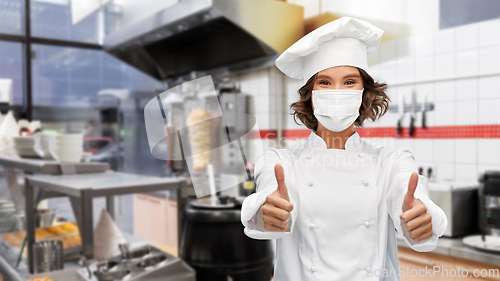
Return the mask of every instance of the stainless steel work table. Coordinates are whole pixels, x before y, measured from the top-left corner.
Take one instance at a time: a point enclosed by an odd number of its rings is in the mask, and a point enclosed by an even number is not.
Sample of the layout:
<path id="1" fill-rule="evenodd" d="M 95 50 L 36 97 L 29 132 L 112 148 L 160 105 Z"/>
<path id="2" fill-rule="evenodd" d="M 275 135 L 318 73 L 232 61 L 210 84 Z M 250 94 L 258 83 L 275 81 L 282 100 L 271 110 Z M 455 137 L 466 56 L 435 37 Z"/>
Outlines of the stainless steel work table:
<path id="1" fill-rule="evenodd" d="M 52 160 L 48 160 L 25 158 L 16 158 L 0 156 L 0 164 L 5 168 L 5 174 L 9 189 L 18 211 L 24 211 L 25 207 L 25 195 L 19 182 L 18 176 L 15 170 L 21 170 L 25 174 L 47 174 L 51 175 L 70 174 L 100 173 L 110 169 L 109 163 L 98 163 L 94 162 L 82 163 L 62 163 Z M 111 216 L 114 217 L 113 207 L 114 205 L 113 197 L 107 197 L 106 202 L 109 207 Z"/>
<path id="2" fill-rule="evenodd" d="M 61 164 L 60 162 L 48 160 L 37 159 L 15 158 L 0 156 L 0 165 L 4 166 L 5 169 L 17 169 L 21 170 L 25 172 L 36 174 L 52 174 L 50 175 L 64 174 L 64 168 L 66 164 Z M 105 171 L 110 169 L 109 164 L 105 163 L 87 162 L 89 163 L 81 163 L 69 164 L 74 167 L 76 174 L 97 173 Z"/>
<path id="3" fill-rule="evenodd" d="M 82 247 L 83 255 L 88 259 L 93 259 L 93 203 L 92 199 L 95 197 L 105 197 L 128 194 L 153 192 L 163 190 L 177 190 L 178 226 L 179 235 L 181 228 L 181 221 L 180 217 L 181 213 L 181 196 L 180 191 L 187 186 L 187 181 L 184 177 L 170 178 L 164 178 L 138 175 L 114 172 L 104 172 L 106 173 L 71 175 L 60 175 L 56 176 L 48 175 L 35 175 L 26 177 L 26 206 L 28 258 L 29 270 L 33 273 L 33 250 L 32 246 L 35 241 L 35 231 L 33 207 L 34 205 L 34 188 L 37 187 L 41 189 L 42 193 L 49 192 L 51 197 L 58 196 L 68 196 L 72 202 L 73 211 L 77 221 L 82 239 Z M 178 244 L 180 251 L 180 234 Z"/>

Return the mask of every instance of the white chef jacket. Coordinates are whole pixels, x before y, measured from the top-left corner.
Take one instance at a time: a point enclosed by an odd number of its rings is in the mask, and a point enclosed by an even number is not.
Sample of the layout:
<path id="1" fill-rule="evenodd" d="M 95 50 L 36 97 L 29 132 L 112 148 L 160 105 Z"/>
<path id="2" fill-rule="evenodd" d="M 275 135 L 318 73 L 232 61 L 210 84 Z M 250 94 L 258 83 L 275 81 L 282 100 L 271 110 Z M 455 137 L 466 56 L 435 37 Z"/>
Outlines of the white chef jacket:
<path id="1" fill-rule="evenodd" d="M 245 199 L 242 206 L 241 218 L 246 236 L 257 239 L 276 239 L 276 255 L 274 277 L 274 281 L 313 280 L 400 280 L 395 229 L 403 234 L 404 240 L 413 250 L 421 252 L 431 251 L 437 247 L 438 237 L 443 235 L 447 226 L 447 219 L 443 211 L 430 199 L 427 187 L 427 179 L 420 174 L 415 195 L 426 207 L 432 218 L 433 237 L 418 242 L 411 239 L 400 216 L 411 173 L 417 170 L 414 157 L 408 148 L 376 147 L 361 139 L 356 131 L 345 143 L 345 149 L 328 149 L 324 140 L 312 131 L 306 142 L 295 150 L 270 148 L 256 161 L 255 170 L 256 192 Z M 291 224 L 289 232 L 273 232 L 265 230 L 263 226 L 261 207 L 268 196 L 278 188 L 273 168 L 277 162 L 282 164 L 290 200 L 294 207 L 291 213 Z"/>

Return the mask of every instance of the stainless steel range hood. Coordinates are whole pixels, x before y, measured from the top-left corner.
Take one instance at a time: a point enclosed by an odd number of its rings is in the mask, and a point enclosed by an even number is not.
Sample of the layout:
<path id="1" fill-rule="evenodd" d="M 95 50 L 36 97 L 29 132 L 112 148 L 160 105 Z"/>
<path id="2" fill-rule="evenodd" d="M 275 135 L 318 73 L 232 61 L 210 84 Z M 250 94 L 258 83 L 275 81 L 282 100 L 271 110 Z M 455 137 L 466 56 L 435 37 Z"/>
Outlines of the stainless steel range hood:
<path id="1" fill-rule="evenodd" d="M 303 7 L 275 0 L 183 0 L 162 10 L 152 13 L 146 18 L 110 34 L 104 38 L 104 47 L 107 52 L 159 80 L 166 80 L 195 71 L 208 72 L 221 68 L 234 69 L 247 67 L 255 62 L 264 62 L 273 60 L 283 51 L 304 35 Z"/>

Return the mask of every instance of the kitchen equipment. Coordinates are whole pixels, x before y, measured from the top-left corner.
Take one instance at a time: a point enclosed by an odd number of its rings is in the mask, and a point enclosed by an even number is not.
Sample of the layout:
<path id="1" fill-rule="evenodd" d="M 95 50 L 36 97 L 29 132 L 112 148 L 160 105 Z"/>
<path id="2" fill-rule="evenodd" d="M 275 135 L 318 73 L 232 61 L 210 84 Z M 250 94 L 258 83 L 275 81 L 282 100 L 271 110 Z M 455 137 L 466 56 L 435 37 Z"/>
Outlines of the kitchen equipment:
<path id="1" fill-rule="evenodd" d="M 209 74 L 226 73 L 233 71 L 246 70 L 252 67 L 273 64 L 278 55 L 304 35 L 303 6 L 275 1 L 263 0 L 238 1 L 230 0 L 185 0 L 166 5 L 161 1 L 154 1 L 138 10 L 123 4 L 118 30 L 111 30 L 104 39 L 104 49 L 112 55 L 158 80 L 162 80 L 196 71 L 205 71 Z"/>
<path id="2" fill-rule="evenodd" d="M 205 76 L 170 89 L 160 95 L 161 107 L 168 120 L 160 119 L 158 103 L 157 99 L 153 99 L 145 106 L 146 125 L 149 143 L 152 155 L 157 158 L 165 160 L 175 173 L 183 172 L 189 174 L 197 196 L 202 197 L 213 193 L 207 180 L 207 165 L 212 164 L 216 192 L 224 191 L 231 189 L 235 196 L 240 195 L 239 184 L 252 177 L 247 169 L 248 161 L 252 162 L 252 152 L 249 132 L 256 126 L 255 118 L 249 114 L 251 102 L 250 96 L 239 92 L 237 87 L 226 82 L 224 88 L 219 88 L 219 96 L 215 90 L 211 76 Z M 184 160 L 186 165 L 176 165 L 177 160 Z M 165 122 L 167 126 L 165 135 L 157 133 L 165 129 Z M 254 154 L 260 155 L 258 151 Z"/>
<path id="3" fill-rule="evenodd" d="M 497 236 L 500 236 L 500 171 L 485 171 L 479 178 L 480 185 L 479 186 L 479 209 L 480 215 L 479 220 L 481 233 Z"/>
<path id="4" fill-rule="evenodd" d="M 34 262 L 35 268 L 35 273 L 40 273 L 59 270 L 63 269 L 63 249 L 62 242 L 58 240 L 48 241 L 38 242 L 33 245 Z"/>
<path id="5" fill-rule="evenodd" d="M 52 225 L 55 217 L 55 213 L 54 210 L 48 209 L 38 209 L 36 214 L 35 217 L 35 222 L 36 228 L 43 228 Z"/>
<path id="6" fill-rule="evenodd" d="M 426 102 L 427 96 L 428 95 L 424 94 L 423 100 L 421 104 L 422 120 L 422 127 L 423 129 L 427 128 L 426 121 Z"/>
<path id="7" fill-rule="evenodd" d="M 141 281 L 145 280 L 152 281 L 195 281 L 195 271 L 188 265 L 180 259 L 164 252 L 150 245 L 147 245 L 142 247 L 130 250 L 126 258 L 122 255 L 115 256 L 102 262 L 96 262 L 89 264 L 82 260 L 81 264 L 86 267 L 77 270 L 78 281 L 116 281 L 120 280 L 133 281 Z"/>
<path id="8" fill-rule="evenodd" d="M 42 133 L 37 133 L 33 135 L 35 142 L 34 150 L 41 158 L 49 160 L 53 160 L 52 154 L 51 154 L 49 149 L 51 143 L 55 142 L 56 134 L 57 133 L 51 132 L 40 132 Z"/>
<path id="9" fill-rule="evenodd" d="M 414 89 L 412 92 L 412 94 L 411 113 L 410 118 L 409 135 L 410 137 L 414 135 L 415 128 L 416 110 L 416 94 Z"/>
<path id="10" fill-rule="evenodd" d="M 472 235 L 463 238 L 462 241 L 465 245 L 472 247 L 479 250 L 485 251 L 492 252 L 497 254 L 500 253 L 500 236 L 485 235 L 483 241 L 483 235 Z"/>
<path id="11" fill-rule="evenodd" d="M 60 162 L 73 163 L 77 163 L 81 162 L 82 157 L 83 153 L 83 134 L 59 134 L 55 136 L 55 141 L 49 144 L 49 150 L 53 158 Z"/>
<path id="12" fill-rule="evenodd" d="M 119 244 L 119 248 L 121 255 L 123 259 L 130 259 L 130 251 L 128 245 L 129 244 Z"/>
<path id="13" fill-rule="evenodd" d="M 477 201 L 478 187 L 477 183 L 472 183 L 444 182 L 428 182 L 428 188 L 430 197 L 445 213 L 448 220 L 448 226 L 443 236 L 452 237 L 466 235 L 477 231 Z"/>
<path id="14" fill-rule="evenodd" d="M 397 129 L 397 133 L 398 135 L 402 135 L 402 125 L 404 114 L 404 99 L 402 94 L 400 93 L 399 93 L 398 97 L 399 104 L 397 109 L 398 111 L 398 118 Z"/>
<path id="15" fill-rule="evenodd" d="M 218 209 L 209 198 L 195 200 L 185 208 L 184 213 L 185 221 L 182 238 L 182 258 L 197 271 L 196 280 L 224 281 L 229 280 L 237 281 L 270 280 L 272 275 L 274 254 L 271 241 L 251 239 L 244 234 L 244 228 L 241 222 L 241 202 L 233 198 L 225 197 L 217 202 Z"/>
<path id="16" fill-rule="evenodd" d="M 39 157 L 34 148 L 35 146 L 35 141 L 33 137 L 31 136 L 23 136 L 21 137 L 14 137 L 13 139 L 14 145 L 18 155 L 22 157 L 37 158 Z"/>

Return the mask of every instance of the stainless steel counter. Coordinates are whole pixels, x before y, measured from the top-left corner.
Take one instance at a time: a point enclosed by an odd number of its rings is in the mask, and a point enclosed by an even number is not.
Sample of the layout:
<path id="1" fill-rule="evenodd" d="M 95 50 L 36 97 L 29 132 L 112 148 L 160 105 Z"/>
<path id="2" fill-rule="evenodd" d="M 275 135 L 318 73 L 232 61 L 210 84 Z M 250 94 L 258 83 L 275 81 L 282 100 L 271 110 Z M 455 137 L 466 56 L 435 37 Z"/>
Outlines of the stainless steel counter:
<path id="1" fill-rule="evenodd" d="M 28 266 L 22 258 L 18 268 L 15 267 L 16 262 L 18 257 L 18 253 L 12 250 L 12 248 L 0 243 L 0 272 L 6 281 L 22 281 L 26 280 L 26 277 L 31 275 Z M 78 281 L 76 270 L 82 267 L 78 263 L 79 258 L 74 258 L 68 261 L 65 261 L 64 266 L 64 270 L 41 274 L 44 275 L 49 275 L 52 277 L 59 277 L 51 279 L 66 281 Z M 140 244 L 148 241 L 125 232 L 121 233 L 129 245 Z"/>
<path id="2" fill-rule="evenodd" d="M 93 198 L 98 197 L 108 197 L 118 195 L 138 193 L 146 193 L 164 190 L 172 190 L 178 192 L 178 208 L 180 208 L 180 190 L 186 187 L 187 181 L 184 177 L 168 178 L 163 178 L 137 175 L 114 172 L 103 172 L 105 173 L 86 174 L 60 175 L 56 176 L 50 175 L 38 175 L 26 177 L 25 189 L 26 195 L 26 208 L 28 263 L 30 272 L 33 272 L 33 251 L 32 246 L 35 242 L 34 215 L 33 209 L 34 203 L 34 188 L 38 187 L 45 193 L 50 193 L 51 196 L 68 196 L 79 227 L 82 240 L 83 255 L 88 259 L 93 259 L 93 218 L 92 214 L 93 206 Z M 180 248 L 180 240 L 181 220 L 179 216 L 178 220 L 179 242 L 178 244 Z M 182 210 L 178 209 L 178 215 L 180 216 Z"/>
<path id="3" fill-rule="evenodd" d="M 438 241 L 438 245 L 436 249 L 431 252 L 455 257 L 489 264 L 497 266 L 500 266 L 500 254 L 491 253 L 474 249 L 466 245 L 462 242 L 463 237 L 455 238 L 440 237 Z M 405 247 L 409 248 L 401 235 L 397 233 L 397 242 L 398 246 Z"/>

